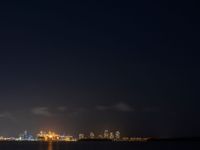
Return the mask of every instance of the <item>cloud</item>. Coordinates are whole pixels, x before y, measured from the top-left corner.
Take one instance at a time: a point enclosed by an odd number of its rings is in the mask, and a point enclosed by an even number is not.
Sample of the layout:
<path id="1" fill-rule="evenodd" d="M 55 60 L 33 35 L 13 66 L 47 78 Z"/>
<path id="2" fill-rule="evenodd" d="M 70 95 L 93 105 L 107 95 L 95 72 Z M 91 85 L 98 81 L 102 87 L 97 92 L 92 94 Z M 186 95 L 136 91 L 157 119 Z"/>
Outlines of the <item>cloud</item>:
<path id="1" fill-rule="evenodd" d="M 64 106 L 61 106 L 57 107 L 57 110 L 61 112 L 63 112 L 67 110 L 68 109 Z"/>
<path id="2" fill-rule="evenodd" d="M 36 107 L 32 109 L 31 112 L 36 115 L 48 117 L 52 116 L 54 115 L 50 112 L 48 107 Z"/>
<path id="3" fill-rule="evenodd" d="M 12 116 L 14 115 L 10 112 L 1 112 L 0 115 L 0 119 L 6 119 L 12 121 L 12 123 L 17 124 L 18 120 L 17 121 L 16 116 Z"/>
<path id="4" fill-rule="evenodd" d="M 116 104 L 112 107 L 116 110 L 118 111 L 129 112 L 130 112 L 134 110 L 135 109 L 131 108 L 133 107 L 125 103 L 121 102 Z"/>
<path id="5" fill-rule="evenodd" d="M 80 114 L 81 114 L 87 111 L 87 109 L 83 107 L 73 108 L 68 107 L 64 106 L 59 106 L 52 108 L 54 107 L 49 107 L 45 106 L 47 107 L 43 106 L 45 107 L 35 107 L 31 109 L 31 113 L 38 116 L 49 117 L 54 117 L 69 116 L 74 116 Z"/>
<path id="6" fill-rule="evenodd" d="M 1 113 L 0 114 L 0 118 L 10 118 L 11 117 L 11 113 L 7 112 L 3 112 Z"/>
<path id="7" fill-rule="evenodd" d="M 96 108 L 97 110 L 102 111 L 108 111 L 106 110 L 114 111 L 125 112 L 129 112 L 134 111 L 134 108 L 130 105 L 123 102 L 119 102 L 113 105 L 108 106 L 102 105 L 98 105 Z"/>

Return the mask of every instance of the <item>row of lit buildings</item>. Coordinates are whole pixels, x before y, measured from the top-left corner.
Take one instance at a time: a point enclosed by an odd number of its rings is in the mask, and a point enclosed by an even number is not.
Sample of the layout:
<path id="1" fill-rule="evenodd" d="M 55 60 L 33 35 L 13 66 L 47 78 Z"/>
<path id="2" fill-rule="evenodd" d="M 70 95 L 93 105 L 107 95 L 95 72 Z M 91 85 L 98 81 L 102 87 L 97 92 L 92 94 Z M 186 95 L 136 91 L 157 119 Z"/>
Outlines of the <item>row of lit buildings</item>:
<path id="1" fill-rule="evenodd" d="M 94 132 L 90 132 L 89 135 L 86 136 L 85 134 L 81 133 L 79 134 L 78 138 L 74 138 L 73 136 L 67 135 L 69 136 L 64 135 L 60 135 L 50 131 L 49 132 L 39 131 L 41 132 L 37 134 L 37 140 L 44 141 L 69 141 L 86 140 L 90 140 L 94 139 L 99 140 L 103 139 L 112 140 L 120 140 L 120 132 L 118 131 L 114 132 L 116 133 L 110 132 L 107 130 L 105 130 L 104 133 L 96 136 Z"/>
<path id="2" fill-rule="evenodd" d="M 78 138 L 76 138 L 70 135 L 61 135 L 51 131 L 46 132 L 42 131 L 41 131 L 37 134 L 35 138 L 29 133 L 26 131 L 23 132 L 25 133 L 20 134 L 19 137 L 15 138 L 16 137 L 11 137 L 7 138 L 0 136 L 0 141 L 63 141 L 68 142 L 93 140 L 97 140 L 122 141 L 131 141 L 129 142 L 136 141 L 145 141 L 149 140 L 149 138 L 137 137 L 121 137 L 120 132 L 118 131 L 112 132 L 108 132 L 110 131 L 106 130 L 101 134 L 97 135 L 96 136 L 94 132 L 90 132 L 90 133 L 86 135 L 82 133 L 81 132 L 78 136 Z"/>
<path id="3" fill-rule="evenodd" d="M 64 135 L 60 135 L 50 131 L 48 132 L 39 131 L 41 132 L 37 134 L 37 140 L 42 141 L 76 141 L 76 140 L 73 136 L 67 135 L 69 136 Z"/>
<path id="4" fill-rule="evenodd" d="M 80 135 L 79 133 L 79 140 L 86 139 L 105 139 L 116 140 L 120 140 L 120 132 L 118 131 L 114 132 L 110 132 L 107 130 L 105 130 L 103 134 L 95 135 L 95 133 L 93 132 L 89 132 L 91 133 L 87 136 L 85 136 L 85 135 L 81 133 Z"/>

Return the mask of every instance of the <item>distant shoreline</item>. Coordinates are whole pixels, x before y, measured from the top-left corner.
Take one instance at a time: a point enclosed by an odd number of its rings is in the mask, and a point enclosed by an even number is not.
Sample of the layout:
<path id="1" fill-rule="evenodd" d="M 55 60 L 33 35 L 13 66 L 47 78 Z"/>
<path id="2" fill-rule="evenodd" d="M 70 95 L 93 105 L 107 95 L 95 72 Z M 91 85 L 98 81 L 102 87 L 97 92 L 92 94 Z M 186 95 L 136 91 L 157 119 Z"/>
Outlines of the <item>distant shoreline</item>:
<path id="1" fill-rule="evenodd" d="M 175 138 L 152 138 L 147 141 L 200 141 L 200 137 L 179 137 Z"/>
<path id="2" fill-rule="evenodd" d="M 40 141 L 42 140 L 28 141 L 24 140 L 24 141 L 6 140 L 0 140 L 0 143 L 10 142 L 19 143 L 24 143 L 22 142 L 29 143 L 27 142 L 34 143 L 50 143 L 48 142 L 57 143 L 80 143 L 101 142 L 122 143 L 144 143 L 148 142 L 146 143 L 153 142 L 180 142 L 185 141 L 183 142 L 192 141 L 200 141 L 200 137 L 192 137 L 190 138 L 183 137 L 179 138 L 151 138 L 146 141 L 122 141 L 124 140 L 115 141 L 108 139 L 83 139 L 75 141 Z"/>

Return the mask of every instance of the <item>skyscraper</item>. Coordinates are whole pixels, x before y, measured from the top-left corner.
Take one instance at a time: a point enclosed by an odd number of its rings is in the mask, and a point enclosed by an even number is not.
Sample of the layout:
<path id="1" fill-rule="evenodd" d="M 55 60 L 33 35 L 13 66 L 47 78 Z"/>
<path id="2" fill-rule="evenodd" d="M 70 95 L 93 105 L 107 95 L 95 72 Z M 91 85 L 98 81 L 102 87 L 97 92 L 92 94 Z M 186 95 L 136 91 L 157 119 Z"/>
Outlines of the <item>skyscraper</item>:
<path id="1" fill-rule="evenodd" d="M 110 136 L 109 137 L 110 139 L 114 139 L 114 135 L 113 132 L 110 132 Z"/>
<path id="2" fill-rule="evenodd" d="M 90 132 L 90 137 L 92 140 L 95 136 L 93 132 Z"/>
<path id="3" fill-rule="evenodd" d="M 120 133 L 121 132 L 117 131 L 115 133 L 115 139 L 118 140 L 120 139 Z"/>
<path id="4" fill-rule="evenodd" d="M 104 132 L 104 138 L 108 139 L 109 137 L 109 132 L 110 131 L 106 130 Z"/>

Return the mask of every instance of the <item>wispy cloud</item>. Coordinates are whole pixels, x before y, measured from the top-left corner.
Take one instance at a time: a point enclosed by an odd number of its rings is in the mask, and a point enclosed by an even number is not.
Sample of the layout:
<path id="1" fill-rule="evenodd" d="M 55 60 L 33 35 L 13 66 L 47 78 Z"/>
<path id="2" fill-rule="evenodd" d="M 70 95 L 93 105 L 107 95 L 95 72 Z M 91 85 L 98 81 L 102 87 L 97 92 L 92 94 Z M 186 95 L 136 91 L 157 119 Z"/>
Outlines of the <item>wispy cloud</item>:
<path id="1" fill-rule="evenodd" d="M 117 104 L 107 106 L 103 105 L 99 105 L 95 108 L 100 111 L 104 111 L 108 110 L 113 111 L 128 112 L 134 111 L 134 108 L 130 105 L 126 103 L 122 102 L 120 102 L 116 103 Z"/>
<path id="2" fill-rule="evenodd" d="M 115 110 L 120 111 L 126 112 L 130 112 L 134 110 L 132 106 L 128 104 L 121 102 L 118 103 L 113 106 L 113 107 Z"/>
<path id="3" fill-rule="evenodd" d="M 48 117 L 53 116 L 53 115 L 50 111 L 48 107 L 36 107 L 32 109 L 31 112 L 35 115 L 43 116 Z"/>
<path id="4" fill-rule="evenodd" d="M 0 118 L 10 118 L 11 117 L 11 113 L 7 112 L 3 112 L 1 113 L 0 114 Z"/>
<path id="5" fill-rule="evenodd" d="M 67 110 L 67 107 L 63 106 L 59 106 L 58 108 L 57 106 L 57 110 L 61 112 L 63 112 Z"/>
<path id="6" fill-rule="evenodd" d="M 13 122 L 16 126 L 18 122 L 19 121 L 15 118 L 17 117 L 12 115 L 14 114 L 10 112 L 0 112 L 0 119 L 6 119 L 12 121 L 12 124 Z"/>

